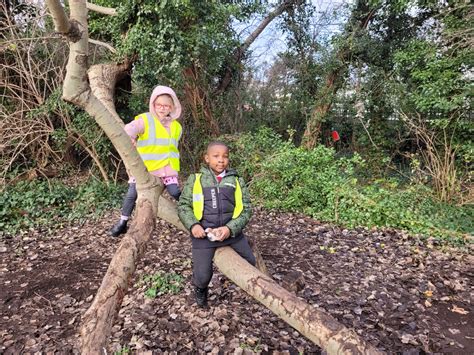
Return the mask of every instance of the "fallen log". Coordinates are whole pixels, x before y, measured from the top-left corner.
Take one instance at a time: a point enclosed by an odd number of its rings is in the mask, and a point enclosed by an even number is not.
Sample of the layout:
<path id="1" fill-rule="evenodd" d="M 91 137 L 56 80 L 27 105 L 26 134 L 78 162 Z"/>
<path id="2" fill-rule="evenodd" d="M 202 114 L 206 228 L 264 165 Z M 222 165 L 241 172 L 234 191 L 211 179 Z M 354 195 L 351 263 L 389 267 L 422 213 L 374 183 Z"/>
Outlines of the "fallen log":
<path id="1" fill-rule="evenodd" d="M 312 306 L 277 284 L 268 276 L 253 267 L 242 258 L 230 247 L 222 247 L 217 250 L 214 259 L 215 264 L 221 272 L 255 299 L 264 305 L 279 317 L 329 354 L 382 354 L 379 351 L 363 340 L 353 331 L 340 324 L 336 319 L 324 312 Z"/>
<path id="2" fill-rule="evenodd" d="M 229 247 L 222 247 L 217 250 L 214 259 L 214 263 L 223 274 L 286 322 L 329 354 L 383 354 L 359 337 L 354 331 L 347 328 L 330 315 L 308 304 L 294 294 L 286 290 L 275 282 L 267 275 L 252 266 L 248 263 Z M 173 206 L 170 201 L 167 207 L 158 212 L 158 217 L 173 224 L 179 228 L 185 230 L 181 223 L 176 224 L 176 212 L 173 212 Z"/>
<path id="3" fill-rule="evenodd" d="M 123 238 L 109 265 L 108 269 L 93 301 L 90 307 L 83 316 L 80 330 L 81 342 L 81 354 L 98 354 L 102 353 L 114 322 L 121 305 L 123 298 L 127 292 L 130 283 L 136 268 L 137 262 L 145 250 L 147 244 L 150 239 L 155 226 L 156 219 L 151 202 L 146 200 L 137 202 L 137 212 L 129 231 Z"/>

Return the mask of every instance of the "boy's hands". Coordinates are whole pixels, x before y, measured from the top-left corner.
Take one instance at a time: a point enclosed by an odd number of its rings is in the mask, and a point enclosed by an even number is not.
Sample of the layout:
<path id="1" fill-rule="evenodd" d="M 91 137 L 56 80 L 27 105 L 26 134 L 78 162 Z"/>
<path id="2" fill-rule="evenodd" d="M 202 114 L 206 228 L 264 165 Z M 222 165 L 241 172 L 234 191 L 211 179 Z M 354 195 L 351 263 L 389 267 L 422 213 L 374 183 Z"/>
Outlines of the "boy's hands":
<path id="1" fill-rule="evenodd" d="M 194 237 L 199 239 L 207 237 L 206 236 L 206 234 L 203 228 L 200 224 L 196 224 L 191 228 L 191 232 Z"/>
<path id="2" fill-rule="evenodd" d="M 230 237 L 231 232 L 229 228 L 226 226 L 225 226 L 213 229 L 208 229 L 216 236 L 215 240 L 218 241 L 222 241 Z M 202 226 L 200 224 L 196 224 L 191 228 L 191 232 L 194 237 L 199 239 L 204 238 L 206 237 L 206 233 Z"/>
<path id="3" fill-rule="evenodd" d="M 213 229 L 213 232 L 216 236 L 218 241 L 222 241 L 228 238 L 229 238 L 231 233 L 229 228 L 226 226 L 222 226 L 224 227 L 221 227 Z"/>

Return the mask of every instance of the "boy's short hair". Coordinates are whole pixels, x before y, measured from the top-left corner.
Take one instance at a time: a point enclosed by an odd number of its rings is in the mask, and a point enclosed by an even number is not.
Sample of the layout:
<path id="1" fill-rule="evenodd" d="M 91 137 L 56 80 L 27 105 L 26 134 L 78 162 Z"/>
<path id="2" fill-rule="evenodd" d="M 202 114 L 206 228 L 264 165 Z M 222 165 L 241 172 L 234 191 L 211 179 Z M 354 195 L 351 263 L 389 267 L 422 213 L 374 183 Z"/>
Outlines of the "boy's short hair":
<path id="1" fill-rule="evenodd" d="M 219 141 L 215 140 L 217 141 L 212 141 L 207 145 L 206 152 L 210 150 L 209 149 L 215 146 L 223 146 L 227 148 L 227 150 L 230 150 L 229 146 L 225 143 L 221 141 Z"/>

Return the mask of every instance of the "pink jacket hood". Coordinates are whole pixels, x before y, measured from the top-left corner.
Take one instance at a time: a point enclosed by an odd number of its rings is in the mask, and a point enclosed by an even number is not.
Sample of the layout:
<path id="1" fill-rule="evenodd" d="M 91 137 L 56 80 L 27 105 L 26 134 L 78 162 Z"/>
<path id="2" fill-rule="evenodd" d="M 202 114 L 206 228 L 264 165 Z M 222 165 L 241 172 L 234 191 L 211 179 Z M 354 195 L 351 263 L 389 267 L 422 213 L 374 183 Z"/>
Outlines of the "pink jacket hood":
<path id="1" fill-rule="evenodd" d="M 179 118 L 181 114 L 182 110 L 182 108 L 180 102 L 175 93 L 174 90 L 169 87 L 165 86 L 158 86 L 156 87 L 155 87 L 150 97 L 149 106 L 149 112 L 153 114 L 154 116 L 158 116 L 157 115 L 154 109 L 154 105 L 153 104 L 157 97 L 164 94 L 170 95 L 173 100 L 174 104 L 174 109 L 175 110 L 171 111 L 170 115 L 173 120 Z"/>

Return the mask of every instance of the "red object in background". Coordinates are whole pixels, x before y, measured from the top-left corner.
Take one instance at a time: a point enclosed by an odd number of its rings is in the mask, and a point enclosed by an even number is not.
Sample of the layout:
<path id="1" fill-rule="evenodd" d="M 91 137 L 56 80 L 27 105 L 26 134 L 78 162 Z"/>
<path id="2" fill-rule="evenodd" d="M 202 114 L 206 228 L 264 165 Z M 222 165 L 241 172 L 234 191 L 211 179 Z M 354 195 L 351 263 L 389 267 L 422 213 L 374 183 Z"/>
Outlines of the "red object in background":
<path id="1" fill-rule="evenodd" d="M 340 139 L 339 133 L 335 130 L 334 129 L 331 133 L 332 138 L 334 142 L 339 141 Z"/>

